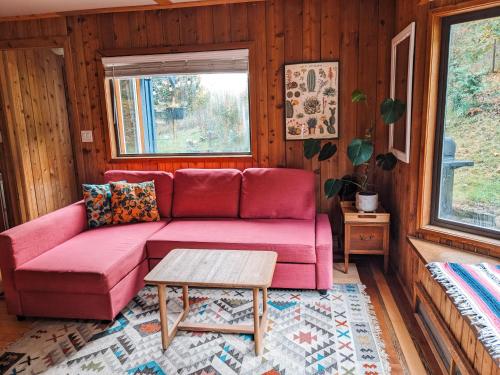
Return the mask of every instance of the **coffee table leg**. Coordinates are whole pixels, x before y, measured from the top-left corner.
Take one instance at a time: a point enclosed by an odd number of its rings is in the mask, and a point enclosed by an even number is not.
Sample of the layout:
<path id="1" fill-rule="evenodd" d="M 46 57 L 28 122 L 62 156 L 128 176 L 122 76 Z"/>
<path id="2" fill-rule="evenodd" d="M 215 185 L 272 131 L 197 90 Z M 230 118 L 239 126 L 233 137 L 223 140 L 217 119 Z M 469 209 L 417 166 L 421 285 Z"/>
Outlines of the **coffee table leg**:
<path id="1" fill-rule="evenodd" d="M 259 309 L 259 289 L 254 287 L 253 292 L 253 299 L 254 321 L 254 334 L 255 352 L 257 356 L 261 355 L 262 350 L 261 345 L 262 347 L 261 336 L 260 328 Z"/>
<path id="2" fill-rule="evenodd" d="M 268 321 L 267 317 L 268 311 L 267 301 L 268 299 L 268 292 L 267 288 L 262 288 L 263 294 L 263 312 L 261 320 L 261 333 L 262 341 L 264 336 L 266 334 Z"/>
<path id="3" fill-rule="evenodd" d="M 163 350 L 166 350 L 169 344 L 168 325 L 167 312 L 166 289 L 166 285 L 162 284 L 157 286 L 158 290 L 159 308 L 160 312 L 161 332 L 162 342 L 162 346 Z"/>
<path id="4" fill-rule="evenodd" d="M 189 299 L 188 286 L 183 286 L 183 308 L 184 312 L 183 313 L 183 317 L 181 318 L 182 322 L 186 317 L 189 311 L 190 306 L 189 301 Z"/>

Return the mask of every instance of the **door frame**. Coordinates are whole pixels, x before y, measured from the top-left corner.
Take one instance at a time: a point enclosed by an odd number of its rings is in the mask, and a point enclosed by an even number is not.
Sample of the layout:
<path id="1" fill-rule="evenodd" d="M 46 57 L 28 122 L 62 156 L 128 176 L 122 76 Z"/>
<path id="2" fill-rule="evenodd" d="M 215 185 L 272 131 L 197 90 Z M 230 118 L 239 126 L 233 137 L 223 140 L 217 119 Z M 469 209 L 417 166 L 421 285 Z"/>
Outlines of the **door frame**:
<path id="1" fill-rule="evenodd" d="M 67 105 L 69 130 L 74 168 L 75 181 L 77 186 L 76 195 L 79 192 L 78 187 L 79 178 L 78 173 L 81 167 L 80 163 L 75 151 L 75 128 L 80 128 L 78 125 L 79 121 L 77 107 L 77 100 L 71 48 L 69 35 L 59 35 L 57 36 L 35 38 L 26 38 L 6 40 L 0 40 L 0 52 L 11 50 L 24 49 L 49 48 L 62 48 L 64 51 L 64 62 L 66 101 Z M 8 120 L 7 113 L 0 108 L 0 127 L 3 137 L 3 141 L 0 145 L 0 155 L 4 156 L 0 162 L 0 171 L 3 175 L 8 217 L 8 224 L 10 227 L 21 224 L 29 220 L 28 213 L 25 207 L 26 201 L 26 193 L 23 188 L 21 195 L 17 193 L 20 187 L 22 189 L 22 182 L 19 175 L 10 171 L 7 164 L 7 160 L 12 160 L 13 156 L 12 148 L 6 127 Z M 3 98 L 3 91 L 0 89 L 0 107 L 5 102 Z"/>

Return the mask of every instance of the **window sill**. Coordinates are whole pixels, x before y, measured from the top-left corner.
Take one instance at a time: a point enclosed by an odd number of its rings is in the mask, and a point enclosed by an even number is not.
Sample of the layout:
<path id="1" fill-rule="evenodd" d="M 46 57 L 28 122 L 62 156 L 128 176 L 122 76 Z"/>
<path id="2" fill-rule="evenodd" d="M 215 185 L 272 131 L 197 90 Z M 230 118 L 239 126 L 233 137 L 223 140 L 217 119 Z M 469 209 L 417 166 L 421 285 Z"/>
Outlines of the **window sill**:
<path id="1" fill-rule="evenodd" d="M 453 242 L 465 244 L 475 247 L 488 250 L 491 256 L 500 256 L 500 241 L 492 238 L 468 233 L 432 225 L 424 225 L 416 232 L 424 236 L 438 236 Z"/>
<path id="2" fill-rule="evenodd" d="M 148 155 L 146 156 L 119 156 L 111 157 L 110 162 L 113 163 L 127 163 L 140 162 L 151 161 L 158 162 L 162 161 L 169 162 L 220 162 L 226 161 L 241 162 L 253 162 L 253 155 L 216 155 L 212 156 L 200 155 L 185 156 L 173 155 L 172 156 L 160 155 L 156 156 L 152 155 Z"/>
<path id="3" fill-rule="evenodd" d="M 426 264 L 434 262 L 455 262 L 470 264 L 485 262 L 493 262 L 498 263 L 497 259 L 483 255 L 473 253 L 455 248 L 445 245 L 435 243 L 430 241 L 419 239 L 409 236 L 408 241 L 422 261 Z"/>

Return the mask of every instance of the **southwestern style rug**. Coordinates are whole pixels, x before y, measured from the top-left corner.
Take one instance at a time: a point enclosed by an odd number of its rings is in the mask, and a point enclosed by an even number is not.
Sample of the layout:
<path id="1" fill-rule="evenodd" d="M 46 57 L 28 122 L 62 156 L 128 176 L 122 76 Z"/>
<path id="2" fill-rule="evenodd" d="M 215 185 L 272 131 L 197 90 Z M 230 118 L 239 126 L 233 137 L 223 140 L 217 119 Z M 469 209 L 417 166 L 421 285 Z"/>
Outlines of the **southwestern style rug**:
<path id="1" fill-rule="evenodd" d="M 390 370 L 377 322 L 362 284 L 336 284 L 324 297 L 315 291 L 270 290 L 268 303 L 269 325 L 264 340 L 264 351 L 261 357 L 255 357 L 252 336 L 212 333 L 179 332 L 166 352 L 162 352 L 161 345 L 158 304 L 156 288 L 146 286 L 119 315 L 113 324 L 107 326 L 96 322 L 64 320 L 40 320 L 35 323 L 31 331 L 0 354 L 0 374 L 127 374 L 131 375 L 210 374 L 264 374 L 268 375 L 289 374 L 363 374 L 367 375 L 388 374 Z M 249 323 L 253 320 L 251 291 L 190 289 L 191 312 L 187 317 L 189 321 L 234 324 Z M 169 318 L 175 319 L 175 313 L 182 310 L 181 289 L 169 288 Z"/>

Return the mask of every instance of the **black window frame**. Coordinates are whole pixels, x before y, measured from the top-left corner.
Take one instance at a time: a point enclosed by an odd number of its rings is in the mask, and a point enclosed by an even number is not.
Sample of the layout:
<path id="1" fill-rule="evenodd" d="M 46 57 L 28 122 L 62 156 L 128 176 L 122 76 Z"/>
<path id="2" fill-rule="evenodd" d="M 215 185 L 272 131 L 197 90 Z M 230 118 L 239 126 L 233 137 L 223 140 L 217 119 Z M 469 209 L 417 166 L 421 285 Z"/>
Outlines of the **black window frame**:
<path id="1" fill-rule="evenodd" d="M 500 239 L 500 235 L 499 231 L 467 224 L 445 219 L 439 217 L 440 198 L 441 190 L 441 178 L 442 154 L 444 135 L 446 104 L 450 37 L 451 26 L 455 24 L 472 21 L 496 17 L 500 16 L 500 6 L 444 17 L 441 21 L 441 39 L 439 69 L 438 94 L 435 141 L 434 150 L 433 177 L 433 183 L 431 197 L 431 207 L 430 224 L 445 228 L 496 239 Z"/>

